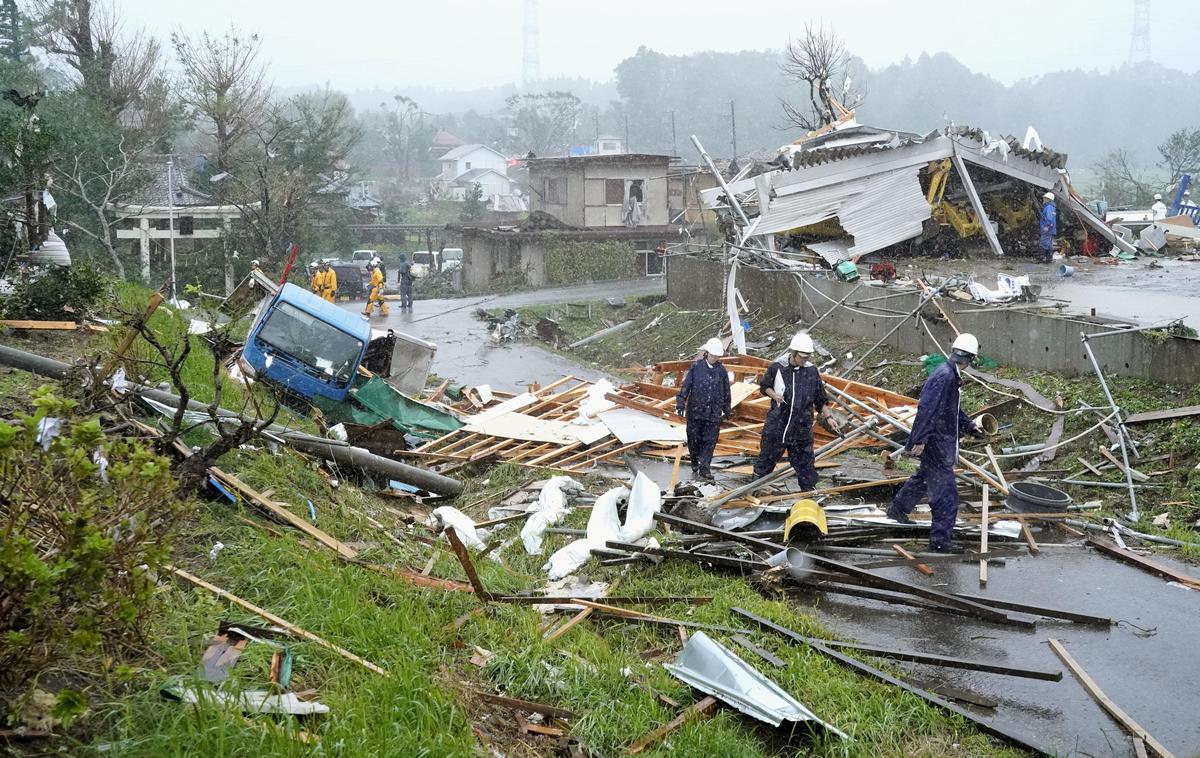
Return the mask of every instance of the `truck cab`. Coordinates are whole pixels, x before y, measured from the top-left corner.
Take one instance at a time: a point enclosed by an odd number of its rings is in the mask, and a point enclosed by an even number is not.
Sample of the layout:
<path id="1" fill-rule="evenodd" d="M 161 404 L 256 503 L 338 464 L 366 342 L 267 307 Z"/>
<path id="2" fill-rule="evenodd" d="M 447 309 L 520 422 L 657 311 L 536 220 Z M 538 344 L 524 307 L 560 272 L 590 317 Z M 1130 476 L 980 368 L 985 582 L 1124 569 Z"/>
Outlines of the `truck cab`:
<path id="1" fill-rule="evenodd" d="M 284 285 L 262 306 L 251 328 L 241 355 L 241 365 L 257 378 L 282 387 L 291 397 L 307 399 L 321 397 L 338 402 L 346 400 L 363 367 L 403 393 L 415 394 L 423 388 L 436 351 L 436 345 L 392 330 L 373 330 L 367 320 L 357 314 L 334 305 L 298 286 L 289 283 Z"/>

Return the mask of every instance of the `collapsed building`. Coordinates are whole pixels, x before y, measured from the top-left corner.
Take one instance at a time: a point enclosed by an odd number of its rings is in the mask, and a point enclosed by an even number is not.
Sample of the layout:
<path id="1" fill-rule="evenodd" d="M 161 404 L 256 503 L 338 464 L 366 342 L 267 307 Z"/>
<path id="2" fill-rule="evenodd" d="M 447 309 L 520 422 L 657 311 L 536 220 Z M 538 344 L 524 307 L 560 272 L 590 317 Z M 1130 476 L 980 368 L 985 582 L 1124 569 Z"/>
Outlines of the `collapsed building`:
<path id="1" fill-rule="evenodd" d="M 996 138 L 979 129 L 953 126 L 924 135 L 849 123 L 781 148 L 768 170 L 753 177 L 751 165 L 723 186 L 701 192 L 705 206 L 712 209 L 728 208 L 744 215 L 741 242 L 768 252 L 784 265 L 818 255 L 832 266 L 844 261 L 858 261 L 868 254 L 900 255 L 917 252 L 945 254 L 957 252 L 963 240 L 983 239 L 997 256 L 1022 252 L 1036 236 L 1041 195 L 1048 190 L 1057 194 L 1063 230 L 1078 243 L 1078 252 L 1095 253 L 1105 241 L 1123 252 L 1135 253 L 1134 245 L 1117 235 L 1073 187 L 1066 169 L 1067 155 L 1043 147 L 1031 129 L 1023 143 L 1012 137 Z"/>

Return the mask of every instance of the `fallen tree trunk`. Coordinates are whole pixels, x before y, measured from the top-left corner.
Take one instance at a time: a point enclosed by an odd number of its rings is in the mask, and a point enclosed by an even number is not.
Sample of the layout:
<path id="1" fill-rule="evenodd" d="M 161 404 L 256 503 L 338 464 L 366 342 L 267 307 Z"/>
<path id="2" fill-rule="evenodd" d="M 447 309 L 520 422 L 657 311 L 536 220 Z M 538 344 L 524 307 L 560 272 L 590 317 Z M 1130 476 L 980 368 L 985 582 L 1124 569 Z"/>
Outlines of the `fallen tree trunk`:
<path id="1" fill-rule="evenodd" d="M 385 475 L 392 479 L 441 495 L 450 496 L 458 495 L 462 489 L 461 481 L 428 470 L 376 455 L 365 449 L 351 446 L 341 442 L 296 432 L 273 423 L 264 430 L 300 452 L 334 461 L 341 465 L 355 466 Z M 66 378 L 71 368 L 69 364 L 10 347 L 0 345 L 0 364 L 22 369 L 40 375 L 58 379 Z M 131 384 L 130 391 L 176 409 L 182 399 L 177 395 L 157 389 Z M 243 423 L 255 423 L 255 419 L 250 419 L 225 409 L 218 409 L 219 416 Z M 188 404 L 189 409 L 204 412 L 208 411 L 209 405 L 192 399 Z"/>

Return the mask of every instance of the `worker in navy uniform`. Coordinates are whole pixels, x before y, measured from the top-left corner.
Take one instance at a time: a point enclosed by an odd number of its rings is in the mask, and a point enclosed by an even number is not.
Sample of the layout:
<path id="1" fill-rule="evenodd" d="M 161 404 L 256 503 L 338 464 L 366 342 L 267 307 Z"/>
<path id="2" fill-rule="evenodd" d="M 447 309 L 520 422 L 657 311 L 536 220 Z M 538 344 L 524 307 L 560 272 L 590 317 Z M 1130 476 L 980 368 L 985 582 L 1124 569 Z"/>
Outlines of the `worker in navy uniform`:
<path id="1" fill-rule="evenodd" d="M 907 525 L 913 523 L 908 517 L 918 501 L 928 493 L 932 517 L 929 548 L 937 552 L 958 553 L 963 549 L 952 543 L 952 533 L 958 513 L 958 492 L 953 470 L 958 457 L 959 438 L 966 433 L 979 437 L 982 433 L 975 424 L 960 408 L 961 371 L 973 362 L 979 351 L 978 340 L 971 334 L 963 333 L 954 341 L 948 361 L 937 368 L 925 382 L 920 395 L 917 414 L 903 454 L 920 459 L 918 471 L 910 477 L 896 495 L 888 511 L 888 517 Z"/>
<path id="2" fill-rule="evenodd" d="M 1054 238 L 1057 233 L 1057 214 L 1054 193 L 1048 191 L 1043 195 L 1044 203 L 1042 210 L 1039 216 L 1039 248 L 1042 262 L 1046 263 L 1051 262 L 1053 258 Z"/>
<path id="3" fill-rule="evenodd" d="M 760 392 L 773 400 L 760 438 L 760 453 L 754 467 L 755 478 L 760 478 L 774 471 L 785 450 L 796 474 L 801 491 L 810 491 L 816 487 L 818 476 L 814 465 L 813 436 L 814 414 L 820 414 L 823 425 L 835 433 L 840 430 L 840 423 L 826 408 L 828 400 L 817 368 L 808 361 L 814 349 L 813 341 L 808 334 L 802 332 L 795 335 L 789 345 L 789 355 L 771 364 L 760 381 Z"/>
<path id="4" fill-rule="evenodd" d="M 689 369 L 676 399 L 676 410 L 679 415 L 686 417 L 687 444 L 693 476 L 706 480 L 712 480 L 710 468 L 712 456 L 718 438 L 720 421 L 731 414 L 731 393 L 728 373 L 720 361 L 724 353 L 723 345 L 720 339 L 714 338 L 707 341 L 700 351 L 701 355 Z"/>

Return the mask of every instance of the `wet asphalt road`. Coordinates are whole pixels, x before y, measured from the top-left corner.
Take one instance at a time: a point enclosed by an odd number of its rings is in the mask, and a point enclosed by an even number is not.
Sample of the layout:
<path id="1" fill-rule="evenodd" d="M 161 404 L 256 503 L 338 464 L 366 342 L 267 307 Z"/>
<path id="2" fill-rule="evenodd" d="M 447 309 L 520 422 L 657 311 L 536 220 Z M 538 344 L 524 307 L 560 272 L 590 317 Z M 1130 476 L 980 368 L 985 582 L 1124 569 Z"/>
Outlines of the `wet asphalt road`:
<path id="1" fill-rule="evenodd" d="M 1020 667 L 1063 671 L 1063 680 L 1052 682 L 907 663 L 892 662 L 928 682 L 944 682 L 982 694 L 1000 702 L 995 710 L 965 706 L 977 714 L 1063 756 L 1134 756 L 1129 736 L 1095 702 L 1047 644 L 1049 638 L 1058 639 L 1076 661 L 1120 707 L 1177 756 L 1200 755 L 1200 718 L 1196 717 L 1200 675 L 1200 592 L 1178 586 L 1085 547 L 1046 547 L 1037 555 L 1025 554 L 989 568 L 987 587 L 980 589 L 978 563 L 936 563 L 933 577 L 902 567 L 875 569 L 893 578 L 943 591 L 960 592 L 1105 616 L 1121 622 L 1107 629 L 1041 618 L 1033 631 L 844 596 L 813 593 L 811 602 L 821 620 L 843 638 L 883 646 L 1007 664 Z M 1036 533 L 1040 543 L 1063 543 L 1062 533 L 1053 530 Z M 1157 554 L 1154 559 L 1200 577 L 1200 571 Z"/>
<path id="2" fill-rule="evenodd" d="M 602 371 L 576 363 L 534 345 L 527 340 L 501 345 L 493 343 L 487 333 L 487 324 L 473 316 L 477 308 L 491 309 L 566 302 L 579 302 L 616 297 L 632 297 L 665 293 L 665 279 L 657 278 L 544 289 L 503 295 L 415 301 L 412 312 L 402 312 L 395 301 L 389 302 L 389 317 L 374 316 L 370 321 L 375 328 L 391 328 L 435 343 L 438 347 L 432 370 L 437 375 L 471 385 L 488 384 L 495 389 L 520 392 L 535 380 L 544 385 L 568 375 L 594 380 L 604 376 Z M 343 308 L 362 312 L 362 302 L 343 303 Z"/>

